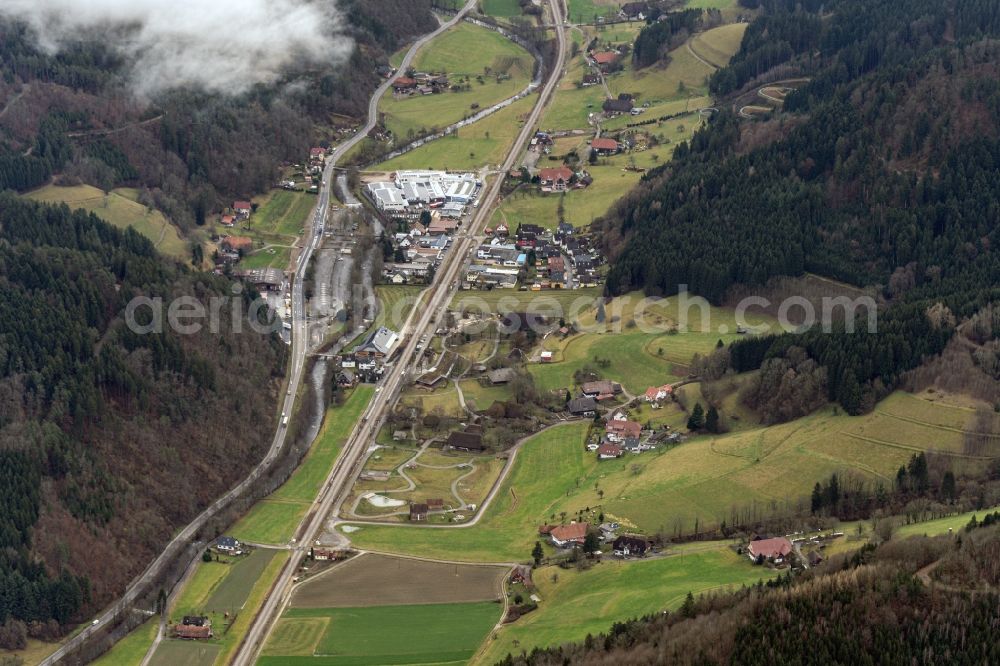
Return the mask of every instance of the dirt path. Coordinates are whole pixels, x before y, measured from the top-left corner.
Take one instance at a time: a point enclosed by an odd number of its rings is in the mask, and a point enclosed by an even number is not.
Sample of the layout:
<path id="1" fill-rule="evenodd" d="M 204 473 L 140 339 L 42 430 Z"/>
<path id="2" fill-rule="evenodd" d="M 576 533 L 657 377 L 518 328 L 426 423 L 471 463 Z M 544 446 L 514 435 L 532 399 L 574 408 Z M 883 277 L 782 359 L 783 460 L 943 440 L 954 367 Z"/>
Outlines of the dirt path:
<path id="1" fill-rule="evenodd" d="M 152 118 L 127 124 L 117 128 L 87 130 L 72 132 L 67 132 L 64 136 L 75 138 L 90 136 L 105 136 L 115 134 L 131 128 L 145 126 L 157 122 L 163 118 L 163 113 Z"/>
<path id="2" fill-rule="evenodd" d="M 2 118 L 15 103 L 20 100 L 23 95 L 29 90 L 31 84 L 24 84 L 20 92 L 19 92 L 7 102 L 3 109 L 0 109 L 0 118 Z"/>
<path id="3" fill-rule="evenodd" d="M 712 63 L 707 60 L 701 56 L 692 48 L 691 43 L 692 40 L 688 40 L 686 43 L 686 47 L 689 53 L 696 59 L 701 63 L 705 65 L 714 70 L 718 70 L 719 66 Z"/>

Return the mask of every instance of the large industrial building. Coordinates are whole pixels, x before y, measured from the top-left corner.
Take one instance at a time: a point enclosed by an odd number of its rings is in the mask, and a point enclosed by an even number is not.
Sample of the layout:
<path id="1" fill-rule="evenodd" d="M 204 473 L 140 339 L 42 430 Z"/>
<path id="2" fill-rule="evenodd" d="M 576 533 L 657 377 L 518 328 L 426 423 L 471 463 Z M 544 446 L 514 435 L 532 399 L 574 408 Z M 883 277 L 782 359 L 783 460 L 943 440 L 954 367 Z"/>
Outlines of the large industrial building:
<path id="1" fill-rule="evenodd" d="M 373 203 L 383 213 L 393 215 L 416 212 L 423 209 L 442 209 L 450 217 L 461 217 L 466 207 L 474 201 L 480 190 L 481 182 L 472 173 L 454 174 L 443 171 L 396 171 L 392 181 L 375 182 L 367 184 L 367 191 Z"/>

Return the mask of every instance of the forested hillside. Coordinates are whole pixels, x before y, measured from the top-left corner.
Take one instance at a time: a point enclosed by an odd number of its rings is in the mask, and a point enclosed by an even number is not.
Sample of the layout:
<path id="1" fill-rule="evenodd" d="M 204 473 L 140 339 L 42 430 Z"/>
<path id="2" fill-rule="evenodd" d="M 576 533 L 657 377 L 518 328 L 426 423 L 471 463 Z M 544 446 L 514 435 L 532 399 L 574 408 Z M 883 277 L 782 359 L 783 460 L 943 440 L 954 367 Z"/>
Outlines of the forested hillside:
<path id="1" fill-rule="evenodd" d="M 690 143 L 677 147 L 674 161 L 649 173 L 644 183 L 597 223 L 613 260 L 607 287 L 613 295 L 638 287 L 652 294 L 673 294 L 683 284 L 718 304 L 733 285 L 764 285 L 771 277 L 811 272 L 857 285 L 879 285 L 891 307 L 882 314 L 879 335 L 814 335 L 796 341 L 830 369 L 830 394 L 853 413 L 873 404 L 907 370 L 944 348 L 953 326 L 998 297 L 1000 215 L 1000 41 L 1000 15 L 994 3 L 971 0 L 953 2 L 868 0 L 792 3 L 774 0 L 760 3 L 766 12 L 748 29 L 739 54 L 711 80 L 716 92 L 740 95 L 779 77 L 809 77 L 811 81 L 790 94 L 774 119 L 751 122 L 725 107 Z M 924 314 L 938 300 L 945 305 L 944 315 L 932 321 Z M 784 339 L 757 359 L 781 354 L 792 342 Z"/>
<path id="2" fill-rule="evenodd" d="M 21 191 L 39 186 L 56 173 L 106 189 L 125 184 L 142 187 L 142 202 L 162 209 L 182 230 L 204 223 L 206 214 L 233 200 L 266 190 L 274 184 L 279 162 L 299 160 L 320 137 L 316 126 L 329 127 L 341 116 L 359 116 L 366 111 L 368 98 L 379 82 L 375 68 L 408 39 L 437 27 L 430 0 L 344 0 L 340 4 L 356 46 L 348 62 L 288 72 L 285 81 L 240 95 L 223 95 L 192 90 L 174 90 L 147 102 L 137 100 L 121 79 L 125 62 L 101 42 L 81 42 L 52 56 L 41 51 L 26 25 L 0 18 L 0 108 L 17 94 L 22 96 L 0 118 L 0 191 L 10 188 Z"/>
<path id="3" fill-rule="evenodd" d="M 995 641 L 998 573 L 995 555 L 1000 544 L 1000 533 L 994 528 L 973 528 L 956 540 L 919 538 L 901 542 L 889 541 L 877 549 L 866 547 L 850 558 L 841 556 L 794 579 L 782 577 L 773 582 L 733 594 L 709 595 L 695 600 L 690 595 L 678 611 L 613 625 L 607 634 L 587 638 L 586 642 L 506 658 L 502 666 L 525 666 L 623 664 L 639 666 L 650 664 L 802 664 L 985 664 L 1000 661 L 1000 642 Z M 918 569 L 939 561 L 938 570 L 917 575 Z"/>
<path id="4" fill-rule="evenodd" d="M 228 280 L 178 268 L 159 258 L 149 241 L 130 229 L 121 231 L 84 212 L 31 203 L 9 193 L 0 195 L 0 419 L 0 624 L 7 639 L 23 636 L 25 624 L 32 635 L 54 638 L 68 623 L 119 595 L 127 582 L 142 570 L 173 532 L 243 475 L 264 453 L 275 417 L 276 394 L 283 372 L 285 345 L 274 335 L 256 334 L 243 322 L 243 333 L 234 333 L 227 301 L 218 330 L 183 336 L 169 330 L 144 336 L 131 332 L 122 321 L 125 305 L 136 295 L 169 299 L 186 293 L 201 300 L 232 295 Z"/>

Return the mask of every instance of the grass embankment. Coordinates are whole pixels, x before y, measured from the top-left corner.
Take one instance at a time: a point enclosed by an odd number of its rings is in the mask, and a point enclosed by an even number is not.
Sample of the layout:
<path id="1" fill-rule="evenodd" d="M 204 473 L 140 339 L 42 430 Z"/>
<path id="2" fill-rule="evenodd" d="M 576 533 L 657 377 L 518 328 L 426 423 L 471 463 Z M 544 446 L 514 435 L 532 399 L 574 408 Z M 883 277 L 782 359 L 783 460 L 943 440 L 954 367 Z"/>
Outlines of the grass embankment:
<path id="1" fill-rule="evenodd" d="M 230 533 L 240 540 L 254 543 L 277 544 L 287 543 L 291 538 L 337 458 L 343 445 L 374 393 L 374 387 L 370 385 L 361 385 L 354 389 L 343 405 L 329 408 L 319 435 L 305 458 L 287 482 L 265 499 L 257 503 L 232 529 Z"/>

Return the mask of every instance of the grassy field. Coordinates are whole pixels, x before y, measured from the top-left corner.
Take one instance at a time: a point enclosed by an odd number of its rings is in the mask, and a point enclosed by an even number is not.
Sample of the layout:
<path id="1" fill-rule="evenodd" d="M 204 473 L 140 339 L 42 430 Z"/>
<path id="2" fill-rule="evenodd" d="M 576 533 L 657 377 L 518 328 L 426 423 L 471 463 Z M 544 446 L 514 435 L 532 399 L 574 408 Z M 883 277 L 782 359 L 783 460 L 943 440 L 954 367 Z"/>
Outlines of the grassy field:
<path id="1" fill-rule="evenodd" d="M 595 20 L 595 16 L 606 17 L 613 17 L 618 14 L 619 6 L 618 2 L 611 0 L 568 0 L 568 17 L 570 21 L 574 23 L 583 22 L 591 22 Z"/>
<path id="2" fill-rule="evenodd" d="M 64 187 L 49 185 L 26 194 L 29 199 L 49 203 L 65 203 L 71 208 L 81 208 L 93 213 L 105 221 L 119 228 L 131 227 L 153 242 L 159 251 L 166 255 L 185 261 L 190 260 L 190 252 L 185 241 L 181 237 L 178 229 L 168 221 L 162 213 L 156 210 L 151 211 L 136 201 L 137 195 L 135 190 L 123 188 L 116 189 L 107 194 L 98 188 L 87 185 Z"/>
<path id="3" fill-rule="evenodd" d="M 603 86 L 597 85 L 583 87 L 579 86 L 585 73 L 589 73 L 590 69 L 582 55 L 568 61 L 566 74 L 560 81 L 551 102 L 542 115 L 541 127 L 548 130 L 584 129 L 589 128 L 588 117 L 590 113 L 600 112 L 604 96 Z"/>
<path id="4" fill-rule="evenodd" d="M 500 592 L 500 582 L 507 571 L 507 567 L 474 566 L 425 561 L 367 553 L 355 557 L 297 586 L 290 601 L 291 608 L 335 608 L 385 605 L 466 603 L 498 600 Z"/>
<path id="5" fill-rule="evenodd" d="M 530 95 L 446 137 L 441 138 L 378 165 L 373 169 L 385 171 L 404 169 L 444 169 L 448 170 L 475 169 L 485 165 L 492 165 L 500 163 L 523 125 L 525 116 L 529 113 L 537 98 Z"/>
<path id="6" fill-rule="evenodd" d="M 414 132 L 435 128 L 442 128 L 474 113 L 473 104 L 483 109 L 514 95 L 525 87 L 530 80 L 533 66 L 531 54 L 496 32 L 467 23 L 461 23 L 436 39 L 419 52 L 413 67 L 419 71 L 446 72 L 452 85 L 467 77 L 472 89 L 460 92 L 448 92 L 432 95 L 416 95 L 402 98 L 386 97 L 380 102 L 380 109 L 385 115 L 385 124 L 399 140 L 405 140 Z M 508 73 L 510 77 L 497 83 L 495 76 L 499 72 Z M 479 83 L 475 77 L 483 77 L 483 83 Z M 488 67 L 490 75 L 485 74 Z"/>
<path id="7" fill-rule="evenodd" d="M 306 456 L 289 480 L 267 498 L 257 503 L 231 530 L 231 534 L 239 539 L 255 543 L 278 544 L 287 543 L 318 491 L 360 415 L 367 406 L 374 392 L 374 386 L 360 384 L 351 394 L 341 407 L 332 407 L 328 410 L 319 435 Z"/>
<path id="8" fill-rule="evenodd" d="M 506 385 L 495 386 L 489 385 L 484 386 L 480 384 L 478 380 L 471 379 L 461 381 L 460 385 L 465 396 L 467 403 L 474 403 L 473 407 L 477 410 L 485 410 L 497 401 L 504 402 L 510 400 L 512 396 L 512 391 L 510 387 Z"/>
<path id="9" fill-rule="evenodd" d="M 272 247 L 260 249 L 253 253 L 241 259 L 238 265 L 238 269 L 275 268 L 286 270 L 290 264 L 292 248 L 290 246 L 278 245 Z"/>
<path id="10" fill-rule="evenodd" d="M 655 64 L 637 71 L 629 62 L 623 71 L 609 75 L 606 79 L 613 96 L 625 92 L 634 94 L 638 103 L 654 103 L 683 98 L 692 94 L 700 96 L 707 94 L 707 77 L 712 74 L 714 68 L 699 61 L 688 49 L 686 44 L 670 52 L 668 65 Z"/>
<path id="11" fill-rule="evenodd" d="M 534 364 L 529 367 L 538 388 L 545 391 L 566 389 L 571 386 L 574 373 L 588 364 L 607 378 L 621 383 L 629 393 L 637 395 L 649 387 L 679 380 L 689 373 L 688 365 L 695 353 L 706 354 L 711 352 L 719 340 L 728 343 L 740 337 L 735 332 L 737 324 L 733 310 L 706 306 L 705 311 L 695 307 L 684 309 L 679 297 L 644 301 L 641 294 L 634 293 L 615 299 L 605 306 L 606 325 L 598 325 L 594 320 L 597 308 L 589 307 L 578 311 L 566 320 L 575 322 L 586 332 L 563 339 L 558 336 L 550 336 L 543 342 L 543 348 L 553 352 L 553 363 Z M 746 319 L 750 325 L 770 325 L 775 322 L 768 317 L 747 312 Z M 674 327 L 679 328 L 676 334 L 662 333 Z"/>
<path id="12" fill-rule="evenodd" d="M 744 23 L 736 23 L 717 27 L 696 35 L 690 42 L 691 49 L 704 60 L 719 68 L 726 66 L 732 57 L 739 49 L 748 24 Z"/>
<path id="13" fill-rule="evenodd" d="M 772 503 L 778 506 L 805 501 L 814 483 L 836 473 L 848 473 L 892 486 L 892 474 L 916 452 L 930 448 L 946 455 L 961 456 L 962 432 L 949 426 L 962 413 L 971 421 L 973 410 L 933 403 L 909 394 L 897 393 L 882 402 L 872 414 L 852 418 L 829 408 L 794 422 L 765 428 L 760 427 L 714 437 L 702 436 L 670 449 L 600 463 L 582 447 L 586 424 L 568 425 L 546 431 L 524 445 L 502 490 L 475 528 L 449 531 L 364 527 L 350 536 L 361 547 L 426 556 L 486 561 L 525 558 L 535 538 L 534 527 L 543 522 L 579 516 L 593 521 L 598 511 L 645 532 L 691 531 L 696 523 L 706 528 L 731 519 L 731 511 L 756 503 L 762 510 Z M 892 428 L 901 417 L 916 410 L 923 416 L 912 428 Z"/>
<path id="14" fill-rule="evenodd" d="M 93 662 L 92 666 L 139 666 L 155 637 L 159 624 L 159 618 L 155 617 L 150 619 L 130 633 L 123 639 L 116 643 L 112 649 Z"/>
<path id="15" fill-rule="evenodd" d="M 573 290 L 552 290 L 545 292 L 535 292 L 504 289 L 497 289 L 489 291 L 460 291 L 452 298 L 451 309 L 469 312 L 486 312 L 490 313 L 524 311 L 529 308 L 533 312 L 571 313 L 579 310 L 592 309 L 596 299 L 601 296 L 601 291 L 598 287 Z"/>
<path id="16" fill-rule="evenodd" d="M 483 12 L 488 15 L 500 18 L 508 18 L 521 15 L 521 10 L 518 0 L 483 0 L 482 5 Z"/>
<path id="17" fill-rule="evenodd" d="M 462 604 L 438 604 L 364 607 L 336 609 L 290 609 L 277 626 L 258 663 L 264 666 L 274 665 L 371 666 L 390 664 L 441 664 L 467 661 L 474 653 L 486 634 L 499 618 L 502 607 L 492 601 Z"/>
<path id="18" fill-rule="evenodd" d="M 220 653 L 220 648 L 219 644 L 196 641 L 186 641 L 169 639 L 161 642 L 150 661 L 150 666 L 212 666 L 217 660 Z"/>
<path id="19" fill-rule="evenodd" d="M 317 196 L 308 194 L 283 190 L 272 190 L 256 202 L 260 205 L 251 218 L 251 228 L 262 232 L 292 236 L 298 236 L 304 228 L 309 215 L 317 202 Z"/>
<path id="20" fill-rule="evenodd" d="M 507 655 L 584 639 L 588 634 L 595 635 L 609 630 L 612 623 L 679 607 L 688 592 L 696 594 L 753 584 L 771 574 L 769 570 L 752 565 L 747 558 L 739 556 L 725 545 L 717 542 L 708 545 L 711 549 L 651 560 L 626 562 L 606 560 L 586 571 L 564 570 L 554 567 L 543 567 L 532 572 L 541 601 L 537 610 L 500 629 L 495 640 L 487 639 L 485 650 L 473 663 L 484 665 L 495 663 Z"/>

